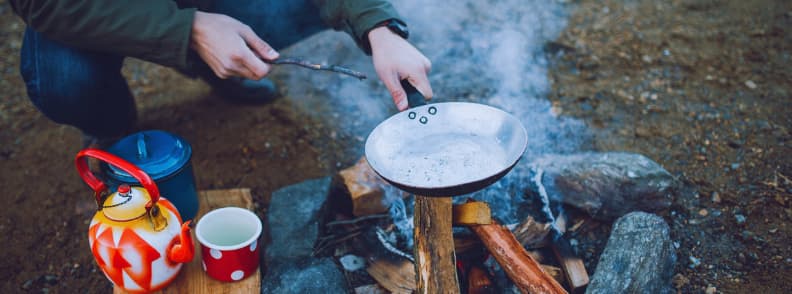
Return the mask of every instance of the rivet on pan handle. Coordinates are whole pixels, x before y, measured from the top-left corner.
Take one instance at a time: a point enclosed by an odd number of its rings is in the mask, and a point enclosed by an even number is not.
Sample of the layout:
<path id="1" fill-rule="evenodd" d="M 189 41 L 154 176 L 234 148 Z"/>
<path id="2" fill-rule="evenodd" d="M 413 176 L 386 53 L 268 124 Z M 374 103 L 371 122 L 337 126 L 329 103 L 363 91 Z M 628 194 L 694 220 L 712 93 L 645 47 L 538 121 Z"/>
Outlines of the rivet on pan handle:
<path id="1" fill-rule="evenodd" d="M 400 82 L 407 95 L 408 103 L 408 108 L 413 108 L 427 104 L 424 96 L 411 84 L 405 79 Z M 410 111 L 408 114 L 408 118 L 413 119 L 419 118 L 418 121 L 422 124 L 428 124 L 428 118 L 422 115 L 418 118 L 418 114 L 414 111 Z M 432 106 L 429 110 L 429 114 L 434 115 L 437 111 L 436 107 Z"/>

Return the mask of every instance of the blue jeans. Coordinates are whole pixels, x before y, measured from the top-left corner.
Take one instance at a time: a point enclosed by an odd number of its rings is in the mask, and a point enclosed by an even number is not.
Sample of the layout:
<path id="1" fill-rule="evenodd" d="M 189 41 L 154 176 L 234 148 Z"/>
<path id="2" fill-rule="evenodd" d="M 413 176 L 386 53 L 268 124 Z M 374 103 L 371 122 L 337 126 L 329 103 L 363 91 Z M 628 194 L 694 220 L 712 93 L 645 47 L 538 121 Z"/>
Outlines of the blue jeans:
<path id="1" fill-rule="evenodd" d="M 49 39 L 28 27 L 25 32 L 20 61 L 20 70 L 26 85 L 29 99 L 45 116 L 58 123 L 75 126 L 86 134 L 101 138 L 121 135 L 133 129 L 136 122 L 135 102 L 125 79 L 121 74 L 121 69 L 125 56 L 102 52 L 73 48 Z M 216 13 L 226 14 L 248 25 L 264 40 L 276 49 L 287 47 L 311 35 L 327 28 L 321 21 L 318 9 L 308 0 L 295 1 L 261 0 L 237 0 L 233 1 L 218 1 L 205 10 Z M 213 74 L 206 64 L 195 54 L 190 54 L 193 63 L 198 65 L 193 75 L 213 78 Z"/>

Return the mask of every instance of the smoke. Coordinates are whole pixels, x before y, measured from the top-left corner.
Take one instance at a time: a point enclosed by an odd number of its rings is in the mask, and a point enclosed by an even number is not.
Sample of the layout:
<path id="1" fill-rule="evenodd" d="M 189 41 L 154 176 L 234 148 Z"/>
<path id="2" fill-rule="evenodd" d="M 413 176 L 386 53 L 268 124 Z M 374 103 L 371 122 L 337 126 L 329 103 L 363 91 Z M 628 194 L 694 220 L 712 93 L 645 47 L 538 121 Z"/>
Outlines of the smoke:
<path id="1" fill-rule="evenodd" d="M 535 212 L 552 220 L 551 210 L 533 195 L 526 195 L 525 191 L 538 188 L 532 187 L 535 171 L 529 165 L 533 158 L 546 153 L 568 153 L 580 150 L 589 136 L 584 123 L 572 118 L 561 117 L 553 113 L 547 97 L 550 86 L 547 74 L 548 62 L 543 48 L 546 42 L 554 40 L 566 24 L 567 13 L 565 5 L 558 0 L 427 1 L 406 0 L 392 2 L 408 24 L 411 32 L 410 41 L 432 61 L 433 67 L 430 78 L 435 95 L 433 102 L 464 101 L 488 104 L 516 115 L 527 129 L 529 141 L 525 155 L 514 169 L 506 177 L 484 190 L 469 196 L 489 203 L 496 218 L 503 223 L 517 223 L 524 218 L 526 210 Z M 287 77 L 288 95 L 304 111 L 330 124 L 342 134 L 351 138 L 364 138 L 380 122 L 396 112 L 388 92 L 377 78 L 369 58 L 361 53 L 347 36 L 337 32 L 325 32 L 288 50 L 288 54 L 324 59 L 319 61 L 347 66 L 366 73 L 370 78 L 364 82 L 338 75 L 295 71 Z M 411 235 L 411 229 L 402 226 L 411 225 L 411 217 L 402 214 L 404 204 L 391 210 L 399 212 L 400 229 Z M 363 155 L 364 141 L 349 144 L 355 153 Z M 402 199 L 391 194 L 389 200 Z M 464 197 L 456 197 L 455 201 L 464 201 Z"/>

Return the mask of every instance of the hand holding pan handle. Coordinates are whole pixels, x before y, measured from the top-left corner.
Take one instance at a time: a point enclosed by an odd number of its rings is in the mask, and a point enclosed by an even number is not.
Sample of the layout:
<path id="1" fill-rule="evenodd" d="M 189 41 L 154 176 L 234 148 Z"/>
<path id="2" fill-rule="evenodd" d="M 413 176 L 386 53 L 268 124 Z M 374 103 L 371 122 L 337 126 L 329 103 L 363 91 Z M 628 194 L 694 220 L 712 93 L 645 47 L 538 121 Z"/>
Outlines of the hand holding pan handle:
<path id="1" fill-rule="evenodd" d="M 424 96 L 406 79 L 399 82 L 405 91 L 408 101 L 408 108 L 412 108 L 420 106 L 427 104 Z"/>

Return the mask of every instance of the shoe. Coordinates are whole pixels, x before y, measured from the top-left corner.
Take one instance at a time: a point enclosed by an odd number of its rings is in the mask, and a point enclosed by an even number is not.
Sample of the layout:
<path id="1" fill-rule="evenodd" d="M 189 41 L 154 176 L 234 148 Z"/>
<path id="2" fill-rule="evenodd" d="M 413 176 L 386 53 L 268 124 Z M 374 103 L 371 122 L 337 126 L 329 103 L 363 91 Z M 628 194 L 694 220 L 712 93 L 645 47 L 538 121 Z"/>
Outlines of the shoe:
<path id="1" fill-rule="evenodd" d="M 217 94 L 223 98 L 236 103 L 252 105 L 259 105 L 269 103 L 273 101 L 279 96 L 275 85 L 270 79 L 252 80 L 237 77 L 233 77 L 225 79 L 221 79 L 215 76 L 203 79 L 217 92 Z"/>

